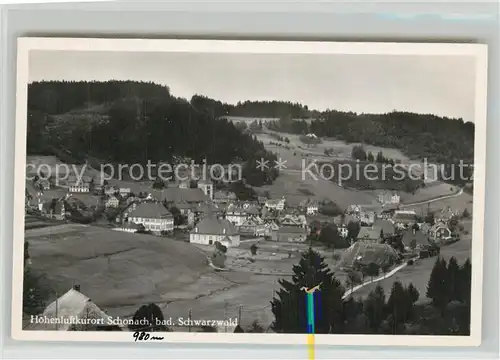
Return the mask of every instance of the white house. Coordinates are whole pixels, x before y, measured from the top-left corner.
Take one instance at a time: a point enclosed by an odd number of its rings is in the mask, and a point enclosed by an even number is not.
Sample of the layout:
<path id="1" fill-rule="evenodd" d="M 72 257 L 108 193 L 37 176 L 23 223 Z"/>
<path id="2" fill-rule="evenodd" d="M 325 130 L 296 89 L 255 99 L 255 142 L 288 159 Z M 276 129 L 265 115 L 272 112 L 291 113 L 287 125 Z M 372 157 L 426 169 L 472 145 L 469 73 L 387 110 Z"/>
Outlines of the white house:
<path id="1" fill-rule="evenodd" d="M 190 234 L 190 242 L 192 243 L 206 245 L 213 245 L 217 241 L 228 247 L 237 247 L 240 243 L 240 235 L 236 227 L 226 219 L 219 219 L 212 215 L 207 215 L 197 224 Z"/>
<path id="2" fill-rule="evenodd" d="M 306 209 L 306 214 L 309 215 L 314 215 L 318 214 L 319 210 L 318 202 L 316 201 L 311 201 L 307 204 Z"/>
<path id="3" fill-rule="evenodd" d="M 162 204 L 153 202 L 142 202 L 144 203 L 135 204 L 135 208 L 128 214 L 128 221 L 137 224 L 142 224 L 146 230 L 158 234 L 162 232 L 170 232 L 174 230 L 174 219 L 172 215 Z"/>
<path id="4" fill-rule="evenodd" d="M 273 210 L 281 211 L 284 210 L 285 202 L 286 202 L 285 197 L 280 198 L 282 199 L 270 199 L 266 200 L 265 205 L 268 209 Z"/>
<path id="5" fill-rule="evenodd" d="M 385 205 L 392 204 L 399 204 L 400 202 L 400 197 L 398 193 L 394 191 L 383 191 L 378 194 L 378 200 L 381 204 Z"/>
<path id="6" fill-rule="evenodd" d="M 89 183 L 77 182 L 78 183 L 74 183 L 69 186 L 69 192 L 76 193 L 86 193 L 90 192 L 90 185 Z"/>
<path id="7" fill-rule="evenodd" d="M 119 192 L 122 197 L 126 197 L 130 195 L 131 191 L 131 189 L 129 188 L 121 188 L 120 187 Z"/>

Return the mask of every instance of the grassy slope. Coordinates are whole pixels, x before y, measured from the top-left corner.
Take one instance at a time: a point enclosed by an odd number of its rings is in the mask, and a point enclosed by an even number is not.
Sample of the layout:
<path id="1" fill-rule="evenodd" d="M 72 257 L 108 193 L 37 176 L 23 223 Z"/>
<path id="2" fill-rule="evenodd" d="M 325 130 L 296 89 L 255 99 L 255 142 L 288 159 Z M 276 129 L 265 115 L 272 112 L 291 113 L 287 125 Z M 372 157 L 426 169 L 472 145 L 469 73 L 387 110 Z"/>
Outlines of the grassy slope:
<path id="1" fill-rule="evenodd" d="M 145 235 L 129 234 L 95 227 L 76 225 L 64 225 L 48 228 L 26 231 L 26 238 L 30 243 L 30 252 L 34 270 L 45 274 L 51 286 L 59 295 L 65 292 L 74 284 L 80 284 L 81 291 L 102 307 L 114 314 L 122 316 L 133 312 L 144 303 L 153 302 L 167 302 L 165 294 L 171 291 L 179 291 L 182 287 L 197 282 L 202 273 L 209 271 L 205 256 L 199 252 L 190 244 L 169 239 Z"/>

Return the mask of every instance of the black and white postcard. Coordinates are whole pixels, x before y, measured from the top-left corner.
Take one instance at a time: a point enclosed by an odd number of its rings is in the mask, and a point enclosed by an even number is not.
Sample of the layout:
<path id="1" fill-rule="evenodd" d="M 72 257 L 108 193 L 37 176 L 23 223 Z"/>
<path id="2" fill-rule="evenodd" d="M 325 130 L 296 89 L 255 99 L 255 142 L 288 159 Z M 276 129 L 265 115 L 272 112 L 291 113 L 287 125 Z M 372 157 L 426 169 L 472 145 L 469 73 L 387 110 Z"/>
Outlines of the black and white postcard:
<path id="1" fill-rule="evenodd" d="M 485 193 L 487 46 L 478 44 L 402 43 L 55 38 L 19 38 L 18 46 L 12 324 L 13 338 L 26 340 L 135 341 L 276 344 L 305 344 L 313 338 L 317 345 L 461 346 L 481 343 L 483 228 Z"/>

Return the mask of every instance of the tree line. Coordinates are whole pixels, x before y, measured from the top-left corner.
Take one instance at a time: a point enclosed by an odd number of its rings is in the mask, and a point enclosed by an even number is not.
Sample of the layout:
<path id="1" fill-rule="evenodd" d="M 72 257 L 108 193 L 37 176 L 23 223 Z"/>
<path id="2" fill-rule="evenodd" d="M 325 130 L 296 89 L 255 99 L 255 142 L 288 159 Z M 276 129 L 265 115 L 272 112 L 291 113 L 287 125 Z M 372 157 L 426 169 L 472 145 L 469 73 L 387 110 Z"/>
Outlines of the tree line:
<path id="1" fill-rule="evenodd" d="M 434 335 L 466 335 L 470 333 L 470 300 L 471 266 L 469 259 L 459 266 L 455 258 L 451 258 L 447 263 L 442 257 L 437 259 L 429 279 L 426 296 L 431 302 L 418 301 L 421 295 L 411 283 L 405 286 L 399 281 L 394 282 L 388 298 L 380 284 L 363 300 L 356 299 L 351 295 L 344 299 L 345 287 L 334 275 L 325 262 L 323 257 L 310 248 L 302 256 L 298 264 L 294 266 L 292 280 L 279 280 L 281 288 L 271 302 L 275 320 L 272 325 L 273 330 L 279 333 L 305 333 L 307 324 L 304 287 L 309 288 L 321 284 L 321 291 L 315 293 L 316 333 L 369 334 L 411 334 Z"/>
<path id="2" fill-rule="evenodd" d="M 207 101 L 195 95 L 191 100 L 173 97 L 167 87 L 148 83 L 111 81 L 107 82 L 40 82 L 30 84 L 28 88 L 28 153 L 59 155 L 63 152 L 70 155 L 76 162 L 83 162 L 90 158 L 96 158 L 107 163 L 123 164 L 172 163 L 176 157 L 188 158 L 200 165 L 204 160 L 209 164 L 245 163 L 243 175 L 248 184 L 259 186 L 273 181 L 279 175 L 275 169 L 256 170 L 255 162 L 263 158 L 272 163 L 277 157 L 265 149 L 263 144 L 250 134 L 243 133 L 230 122 L 219 118 L 225 110 L 214 101 Z"/>

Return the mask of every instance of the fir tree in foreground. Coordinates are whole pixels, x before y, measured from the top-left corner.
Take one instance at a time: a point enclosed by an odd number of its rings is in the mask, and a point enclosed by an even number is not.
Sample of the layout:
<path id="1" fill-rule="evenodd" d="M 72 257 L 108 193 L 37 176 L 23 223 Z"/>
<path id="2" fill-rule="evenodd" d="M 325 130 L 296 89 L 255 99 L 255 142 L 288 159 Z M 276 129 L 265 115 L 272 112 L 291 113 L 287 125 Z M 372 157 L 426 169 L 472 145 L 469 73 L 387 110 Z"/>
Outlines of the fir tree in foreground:
<path id="1" fill-rule="evenodd" d="M 299 263 L 293 267 L 292 282 L 281 279 L 279 282 L 282 287 L 277 293 L 277 297 L 273 298 L 271 305 L 275 320 L 272 325 L 273 330 L 280 333 L 307 333 L 306 305 L 306 293 L 301 289 L 304 287 L 311 288 L 321 283 L 321 290 L 314 295 L 316 318 L 315 333 L 331 333 L 340 332 L 342 328 L 342 297 L 344 290 L 341 284 L 334 276 L 321 255 L 310 248 L 303 253 Z"/>
<path id="2" fill-rule="evenodd" d="M 448 274 L 446 261 L 442 258 L 438 257 L 436 260 L 429 279 L 426 296 L 432 300 L 432 304 L 437 308 L 443 311 L 450 299 L 449 294 L 449 289 L 450 283 L 448 280 Z"/>

